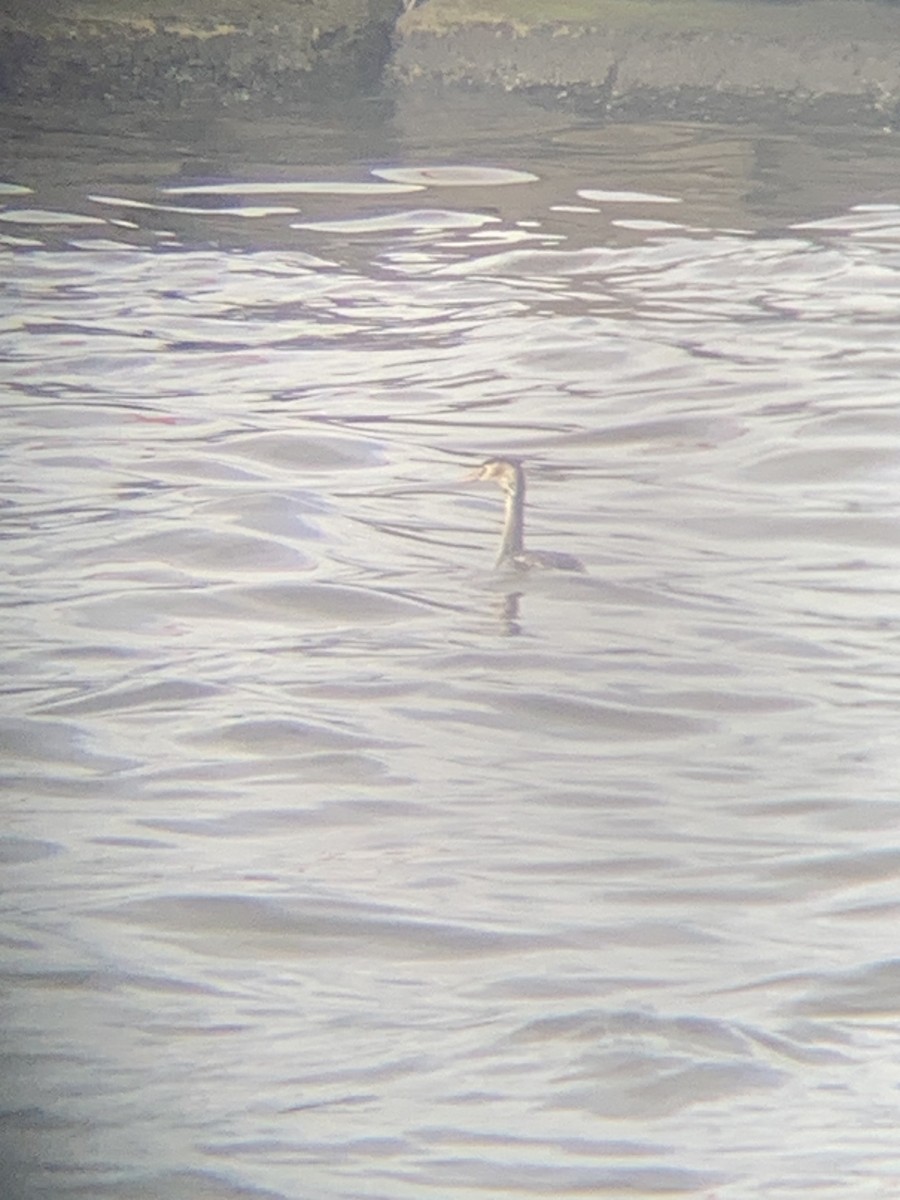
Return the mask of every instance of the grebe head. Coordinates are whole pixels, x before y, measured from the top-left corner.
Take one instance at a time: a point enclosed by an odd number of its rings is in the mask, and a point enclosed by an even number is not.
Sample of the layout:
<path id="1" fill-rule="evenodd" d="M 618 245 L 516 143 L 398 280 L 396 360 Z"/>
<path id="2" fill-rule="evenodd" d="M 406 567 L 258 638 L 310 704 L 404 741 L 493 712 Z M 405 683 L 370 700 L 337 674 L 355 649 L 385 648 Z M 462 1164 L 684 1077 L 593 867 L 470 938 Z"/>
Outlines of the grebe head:
<path id="1" fill-rule="evenodd" d="M 519 463 L 516 459 L 493 458 L 484 462 L 471 473 L 467 478 L 473 481 L 489 481 L 497 483 L 503 490 L 510 492 L 515 489 L 521 468 Z"/>

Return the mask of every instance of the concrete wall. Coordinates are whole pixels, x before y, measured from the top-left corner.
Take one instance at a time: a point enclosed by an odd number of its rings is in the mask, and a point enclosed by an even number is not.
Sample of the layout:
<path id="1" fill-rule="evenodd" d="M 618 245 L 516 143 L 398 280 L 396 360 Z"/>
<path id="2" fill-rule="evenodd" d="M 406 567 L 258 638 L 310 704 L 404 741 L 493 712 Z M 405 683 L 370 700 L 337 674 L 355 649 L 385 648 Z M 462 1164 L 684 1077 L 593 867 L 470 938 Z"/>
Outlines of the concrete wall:
<path id="1" fill-rule="evenodd" d="M 230 106 L 257 102 L 289 104 L 306 98 L 375 86 L 388 58 L 402 0 L 213 0 L 180 0 L 174 5 L 163 0 L 2 0 L 0 7 L 0 94 L 8 99 L 44 99 L 71 102 L 94 99 L 134 99 L 169 106 L 196 99 L 211 99 Z"/>
<path id="2" fill-rule="evenodd" d="M 556 103 L 570 104 L 606 115 L 723 119 L 790 114 L 892 127 L 900 115 L 900 6 L 886 0 L 802 0 L 790 4 L 769 0 L 427 0 L 404 13 L 402 0 L 180 0 L 177 10 L 157 0 L 0 0 L 0 95 L 8 99 L 64 101 L 131 99 L 169 106 L 206 98 L 225 105 L 291 105 L 308 99 L 373 88 L 385 70 L 397 86 L 458 83 L 529 91 Z"/>
<path id="3" fill-rule="evenodd" d="M 748 119 L 778 114 L 891 126 L 900 114 L 900 7 L 882 0 L 804 0 L 788 4 L 765 0 L 431 0 L 401 18 L 401 38 L 391 67 L 396 77 L 407 82 L 429 80 L 531 90 L 551 100 L 612 115 L 719 119 Z"/>

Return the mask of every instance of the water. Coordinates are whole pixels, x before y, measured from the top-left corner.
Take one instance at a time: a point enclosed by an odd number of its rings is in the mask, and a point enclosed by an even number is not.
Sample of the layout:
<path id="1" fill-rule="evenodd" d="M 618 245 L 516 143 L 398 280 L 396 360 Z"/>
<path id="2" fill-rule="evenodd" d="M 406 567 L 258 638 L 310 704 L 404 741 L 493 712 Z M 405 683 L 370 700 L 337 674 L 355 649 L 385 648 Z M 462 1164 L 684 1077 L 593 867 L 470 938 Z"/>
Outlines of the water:
<path id="1" fill-rule="evenodd" d="M 397 104 L 281 121 L 9 113 L 4 201 L 5 705 L 3 1154 L 6 1196 L 175 1200 L 571 1196 L 884 1197 L 898 1194 L 898 748 L 900 157 L 895 138 L 852 131 L 603 126 L 522 103 L 408 96 Z M 524 455 L 529 465 L 528 541 L 582 557 L 589 575 L 497 576 L 501 496 L 460 482 L 471 466 L 495 452 Z"/>

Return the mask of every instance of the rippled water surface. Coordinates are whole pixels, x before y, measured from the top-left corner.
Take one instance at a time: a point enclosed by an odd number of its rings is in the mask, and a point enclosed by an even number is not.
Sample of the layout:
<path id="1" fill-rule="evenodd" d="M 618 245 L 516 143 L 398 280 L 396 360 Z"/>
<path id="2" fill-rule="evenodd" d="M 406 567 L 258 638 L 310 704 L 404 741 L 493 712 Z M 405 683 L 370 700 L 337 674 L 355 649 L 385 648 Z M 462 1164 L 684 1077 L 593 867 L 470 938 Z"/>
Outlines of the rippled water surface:
<path id="1" fill-rule="evenodd" d="M 6 1196 L 177 1200 L 684 1195 L 707 1199 L 900 1196 L 898 983 L 900 711 L 900 150 L 893 134 L 599 124 L 522 105 L 414 98 L 294 120 L 8 113 L 3 190 L 4 721 L 2 1156 Z M 528 541 L 580 556 L 587 574 L 494 572 L 503 497 L 463 477 L 497 452 L 522 456 L 529 472 Z"/>

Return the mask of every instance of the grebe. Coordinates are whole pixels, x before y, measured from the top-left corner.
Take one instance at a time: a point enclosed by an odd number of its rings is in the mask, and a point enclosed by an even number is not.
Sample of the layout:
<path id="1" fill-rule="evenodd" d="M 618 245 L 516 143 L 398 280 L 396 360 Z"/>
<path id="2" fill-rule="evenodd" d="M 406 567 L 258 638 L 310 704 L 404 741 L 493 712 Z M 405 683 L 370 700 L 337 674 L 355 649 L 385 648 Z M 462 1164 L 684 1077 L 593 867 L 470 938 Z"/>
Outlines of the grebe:
<path id="1" fill-rule="evenodd" d="M 534 567 L 581 572 L 587 570 L 577 557 L 562 551 L 526 551 L 523 542 L 524 532 L 525 478 L 523 466 L 519 460 L 511 458 L 493 458 L 483 463 L 467 478 L 471 480 L 495 482 L 505 493 L 505 522 L 496 567 L 510 567 L 520 570 L 526 570 Z"/>

